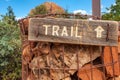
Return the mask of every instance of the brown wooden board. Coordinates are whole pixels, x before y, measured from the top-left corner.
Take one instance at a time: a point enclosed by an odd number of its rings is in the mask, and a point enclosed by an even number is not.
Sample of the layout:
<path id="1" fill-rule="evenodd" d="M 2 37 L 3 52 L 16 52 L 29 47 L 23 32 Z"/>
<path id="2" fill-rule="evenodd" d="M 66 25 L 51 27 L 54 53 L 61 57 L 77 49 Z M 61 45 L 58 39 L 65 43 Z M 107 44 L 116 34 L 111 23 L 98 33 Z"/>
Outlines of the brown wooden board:
<path id="1" fill-rule="evenodd" d="M 118 22 L 112 21 L 96 20 L 88 20 L 72 19 L 67 19 L 57 18 L 52 19 L 48 18 L 32 18 L 29 20 L 29 24 L 28 33 L 29 31 L 28 39 L 31 41 L 42 41 L 47 42 L 64 43 L 75 44 L 92 45 L 109 46 L 117 46 L 118 44 Z"/>

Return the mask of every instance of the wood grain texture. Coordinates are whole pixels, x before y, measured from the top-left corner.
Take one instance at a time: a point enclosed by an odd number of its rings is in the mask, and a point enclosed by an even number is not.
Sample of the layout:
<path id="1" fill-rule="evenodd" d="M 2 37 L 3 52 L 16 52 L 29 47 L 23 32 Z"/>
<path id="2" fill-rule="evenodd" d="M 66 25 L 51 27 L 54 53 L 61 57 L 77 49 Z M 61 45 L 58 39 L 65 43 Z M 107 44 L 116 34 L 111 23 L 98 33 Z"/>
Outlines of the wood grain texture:
<path id="1" fill-rule="evenodd" d="M 29 25 L 28 32 L 29 32 L 28 36 L 28 40 L 33 41 L 42 41 L 46 42 L 63 43 L 75 44 L 92 45 L 109 46 L 117 46 L 118 44 L 118 22 L 112 21 L 95 20 L 90 20 L 92 21 L 87 20 L 73 19 L 63 19 L 61 18 L 57 19 L 41 18 L 31 18 L 29 21 Z M 101 27 L 104 31 L 101 32 L 101 36 L 99 38 L 99 35 L 96 30 L 99 27 Z M 97 36 L 98 34 L 98 38 Z"/>

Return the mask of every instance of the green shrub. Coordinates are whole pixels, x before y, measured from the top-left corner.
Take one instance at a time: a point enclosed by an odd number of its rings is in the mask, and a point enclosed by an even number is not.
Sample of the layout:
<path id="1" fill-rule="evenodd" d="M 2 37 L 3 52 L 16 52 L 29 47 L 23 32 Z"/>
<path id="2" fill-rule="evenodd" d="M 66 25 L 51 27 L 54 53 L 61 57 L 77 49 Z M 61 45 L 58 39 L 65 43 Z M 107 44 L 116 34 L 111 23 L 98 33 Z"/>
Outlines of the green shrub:
<path id="1" fill-rule="evenodd" d="M 20 32 L 19 27 L 15 25 L 16 26 L 8 24 L 4 22 L 0 22 L 0 76 L 2 79 L 3 80 L 16 80 L 20 78 L 21 76 L 21 57 L 20 48 L 21 44 L 20 37 Z"/>

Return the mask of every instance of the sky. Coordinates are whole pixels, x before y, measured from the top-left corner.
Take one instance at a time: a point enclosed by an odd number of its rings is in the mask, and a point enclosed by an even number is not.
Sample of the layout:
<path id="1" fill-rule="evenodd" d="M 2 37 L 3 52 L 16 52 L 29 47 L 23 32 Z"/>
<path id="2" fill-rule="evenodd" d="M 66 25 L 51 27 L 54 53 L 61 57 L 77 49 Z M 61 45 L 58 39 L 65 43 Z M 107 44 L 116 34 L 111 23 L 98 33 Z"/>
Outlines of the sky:
<path id="1" fill-rule="evenodd" d="M 23 18 L 27 16 L 31 9 L 32 9 L 38 5 L 42 4 L 42 3 L 50 1 L 50 2 L 54 2 L 63 8 L 69 10 L 67 11 L 73 13 L 80 12 L 84 14 L 92 14 L 92 0 L 0 0 L 0 14 L 5 14 L 7 11 L 7 7 L 10 6 L 12 7 L 16 17 L 19 18 Z M 106 8 L 112 6 L 110 5 L 115 3 L 115 0 L 101 0 L 101 12 L 107 12 Z"/>

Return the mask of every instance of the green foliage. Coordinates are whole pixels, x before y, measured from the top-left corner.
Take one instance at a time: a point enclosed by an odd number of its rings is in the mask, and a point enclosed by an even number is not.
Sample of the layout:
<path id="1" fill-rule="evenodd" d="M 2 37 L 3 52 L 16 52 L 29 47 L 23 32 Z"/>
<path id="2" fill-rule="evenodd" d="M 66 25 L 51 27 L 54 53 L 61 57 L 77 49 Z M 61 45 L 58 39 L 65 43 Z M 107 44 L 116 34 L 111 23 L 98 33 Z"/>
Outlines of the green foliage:
<path id="1" fill-rule="evenodd" d="M 15 25 L 17 24 L 17 20 L 16 22 L 15 17 L 12 7 L 11 9 L 11 6 L 8 6 L 7 11 L 8 12 L 4 15 L 2 15 L 2 21 L 8 24 Z"/>
<path id="2" fill-rule="evenodd" d="M 9 11 L 8 9 L 8 14 L 7 14 L 4 16 L 2 16 L 2 20 L 0 22 L 0 80 L 2 79 L 3 80 L 15 80 L 20 79 L 21 75 L 21 57 L 20 48 L 21 44 L 20 37 L 20 31 L 18 26 L 17 25 L 17 21 L 14 21 L 16 20 L 12 17 L 13 15 L 12 13 L 10 16 Z M 12 24 L 11 22 L 15 23 L 16 24 Z M 10 20 L 10 24 L 9 22 L 6 21 L 9 21 Z M 9 19 L 13 19 L 11 20 Z M 6 17 L 8 18 L 5 18 Z"/>
<path id="3" fill-rule="evenodd" d="M 37 6 L 33 9 L 30 11 L 29 16 L 32 16 L 42 14 L 46 14 L 47 13 L 47 9 L 46 9 L 45 5 L 42 4 L 42 5 Z"/>
<path id="4" fill-rule="evenodd" d="M 106 9 L 110 12 L 107 13 L 104 13 L 102 17 L 102 19 L 107 20 L 113 20 L 120 21 L 120 0 L 116 0 L 115 2 L 116 3 L 110 6 L 112 7 Z"/>

